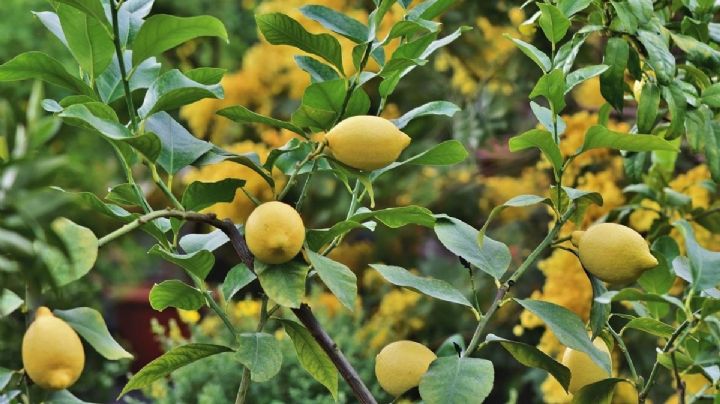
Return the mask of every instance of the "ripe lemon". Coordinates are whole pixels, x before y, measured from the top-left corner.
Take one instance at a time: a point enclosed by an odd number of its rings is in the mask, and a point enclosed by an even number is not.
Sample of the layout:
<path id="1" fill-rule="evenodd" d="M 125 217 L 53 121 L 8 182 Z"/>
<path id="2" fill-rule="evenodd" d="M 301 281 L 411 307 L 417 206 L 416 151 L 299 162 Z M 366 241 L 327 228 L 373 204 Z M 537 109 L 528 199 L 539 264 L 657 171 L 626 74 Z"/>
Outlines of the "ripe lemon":
<path id="1" fill-rule="evenodd" d="M 340 122 L 326 134 L 326 139 L 329 149 L 334 157 L 342 163 L 357 169 L 369 171 L 384 167 L 395 161 L 411 141 L 410 137 L 401 131 L 391 122 L 385 118 L 373 116 L 354 116 Z"/>
<path id="2" fill-rule="evenodd" d="M 65 389 L 74 384 L 82 373 L 85 359 L 83 347 L 79 337 L 73 329 L 64 321 L 54 316 L 47 307 L 41 307 L 37 310 L 35 319 L 25 332 L 22 343 L 22 356 L 24 369 L 28 376 L 38 385 L 43 388 L 57 390 Z"/>
<path id="3" fill-rule="evenodd" d="M 245 224 L 245 235 L 247 244 L 250 250 L 256 258 L 265 263 L 272 264 L 280 264 L 289 261 L 299 253 L 304 242 L 305 234 L 305 229 L 302 219 L 296 210 L 289 205 L 276 201 L 263 203 L 252 211 Z"/>
<path id="4" fill-rule="evenodd" d="M 427 371 L 431 363 L 436 359 L 436 355 L 429 349 L 423 345 L 412 341 L 403 340 L 391 343 L 384 347 L 376 357 L 375 372 L 378 381 L 381 387 L 390 394 L 394 396 L 398 396 L 411 389 L 418 386 L 422 377 Z"/>
<path id="5" fill-rule="evenodd" d="M 561 363 L 571 371 L 571 378 L 569 386 L 569 393 L 574 394 L 584 386 L 609 378 L 610 374 L 597 364 L 585 353 L 570 348 L 566 348 Z M 596 338 L 593 342 L 594 346 L 606 354 L 610 355 L 608 348 L 602 338 Z"/>
<path id="6" fill-rule="evenodd" d="M 640 234 L 629 227 L 613 223 L 602 223 L 591 227 L 586 231 L 577 231 L 572 233 L 572 243 L 578 247 L 580 260 L 585 268 L 599 279 L 612 284 L 623 284 L 632 282 L 638 279 L 644 271 L 659 265 L 657 259 L 651 254 L 647 243 Z"/>

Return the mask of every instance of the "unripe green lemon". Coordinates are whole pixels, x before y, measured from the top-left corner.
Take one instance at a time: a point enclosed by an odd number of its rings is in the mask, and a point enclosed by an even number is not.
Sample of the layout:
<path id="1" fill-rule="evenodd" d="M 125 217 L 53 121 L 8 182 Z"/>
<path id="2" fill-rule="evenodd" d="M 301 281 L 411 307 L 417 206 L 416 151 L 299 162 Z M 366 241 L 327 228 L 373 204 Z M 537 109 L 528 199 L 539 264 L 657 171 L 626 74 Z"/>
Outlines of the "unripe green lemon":
<path id="1" fill-rule="evenodd" d="M 578 248 L 580 260 L 585 269 L 601 280 L 613 284 L 623 284 L 633 282 L 639 278 L 645 270 L 651 269 L 658 265 L 656 258 L 651 254 L 647 243 L 640 234 L 629 227 L 613 223 L 603 223 L 591 226 L 588 230 L 573 232 L 572 241 Z"/>
<path id="2" fill-rule="evenodd" d="M 37 310 L 35 319 L 25 332 L 22 343 L 22 355 L 24 370 L 34 383 L 45 389 L 60 390 L 68 388 L 75 383 L 80 376 L 84 367 L 85 356 L 82 344 L 76 332 L 64 321 L 54 316 L 47 307 L 41 307 Z"/>
<path id="3" fill-rule="evenodd" d="M 258 260 L 268 264 L 280 264 L 289 261 L 299 253 L 304 242 L 305 234 L 305 229 L 302 219 L 296 210 L 289 205 L 276 201 L 272 201 L 261 204 L 249 216 L 245 224 L 245 235 L 248 248 Z"/>
<path id="4" fill-rule="evenodd" d="M 391 122 L 385 118 L 374 116 L 354 116 L 341 121 L 326 134 L 326 139 L 328 147 L 334 158 L 347 165 L 360 170 L 369 171 L 384 167 L 395 161 L 411 141 L 410 137 L 401 131 Z"/>
<path id="5" fill-rule="evenodd" d="M 427 371 L 431 363 L 436 359 L 436 355 L 429 349 L 423 345 L 412 341 L 403 340 L 391 343 L 384 347 L 376 357 L 375 372 L 378 381 L 380 385 L 385 391 L 394 396 L 398 396 L 411 389 L 418 386 L 422 377 Z"/>
<path id="6" fill-rule="evenodd" d="M 561 363 L 571 371 L 571 378 L 569 386 L 569 393 L 574 394 L 584 386 L 609 378 L 610 374 L 592 360 L 586 353 L 569 348 L 566 348 Z M 604 341 L 598 337 L 593 341 L 593 345 L 604 353 L 610 355 L 608 348 Z"/>

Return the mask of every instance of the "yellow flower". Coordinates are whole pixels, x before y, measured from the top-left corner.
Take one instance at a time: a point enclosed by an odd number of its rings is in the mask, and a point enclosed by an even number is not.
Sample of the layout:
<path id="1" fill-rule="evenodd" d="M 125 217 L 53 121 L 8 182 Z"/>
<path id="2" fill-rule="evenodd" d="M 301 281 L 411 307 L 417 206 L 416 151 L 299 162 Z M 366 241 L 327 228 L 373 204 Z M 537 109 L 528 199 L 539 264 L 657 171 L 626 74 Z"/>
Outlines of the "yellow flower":
<path id="1" fill-rule="evenodd" d="M 233 305 L 232 309 L 231 309 L 234 317 L 240 319 L 250 317 L 252 318 L 257 317 L 260 315 L 261 306 L 260 302 L 253 300 L 241 300 Z"/>
<path id="2" fill-rule="evenodd" d="M 333 260 L 343 263 L 356 273 L 366 268 L 373 258 L 373 245 L 370 241 L 364 240 L 351 243 L 349 242 L 343 242 L 328 255 Z"/>
<path id="3" fill-rule="evenodd" d="M 178 314 L 180 318 L 180 320 L 187 324 L 195 324 L 201 319 L 200 313 L 196 310 L 189 310 L 177 309 Z"/>

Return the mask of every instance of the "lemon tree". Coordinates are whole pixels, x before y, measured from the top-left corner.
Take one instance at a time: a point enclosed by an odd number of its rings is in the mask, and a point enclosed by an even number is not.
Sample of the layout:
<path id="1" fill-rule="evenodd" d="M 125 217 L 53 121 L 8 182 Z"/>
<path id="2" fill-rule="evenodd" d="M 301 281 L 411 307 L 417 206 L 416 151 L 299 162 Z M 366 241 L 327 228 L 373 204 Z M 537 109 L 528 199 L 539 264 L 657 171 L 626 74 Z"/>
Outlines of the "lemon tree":
<path id="1" fill-rule="evenodd" d="M 404 166 L 459 164 L 469 155 L 461 143 L 453 140 L 418 148 L 402 130 L 418 116 L 451 116 L 461 108 L 443 99 L 415 107 L 393 121 L 380 117 L 403 78 L 429 61 L 434 52 L 460 38 L 468 27 L 445 28 L 435 20 L 454 4 L 452 0 L 374 0 L 366 23 L 325 6 L 304 7 L 301 12 L 324 27 L 325 32 L 310 32 L 291 16 L 278 12 L 256 15 L 258 31 L 269 44 L 296 48 L 298 65 L 311 79 L 299 103 L 286 120 L 263 115 L 241 105 L 224 108 L 217 114 L 238 123 L 267 125 L 293 132 L 296 138 L 272 150 L 262 162 L 257 153 L 235 153 L 196 137 L 174 117 L 179 107 L 204 99 L 222 99 L 224 70 L 208 67 L 184 70 L 161 65 L 162 53 L 192 40 L 228 41 L 222 21 L 208 16 L 182 17 L 151 13 L 153 1 L 57 0 L 41 21 L 64 44 L 77 63 L 71 70 L 43 52 L 26 52 L 0 65 L 0 81 L 37 79 L 67 91 L 65 98 L 35 100 L 55 120 L 102 138 L 115 152 L 126 181 L 103 198 L 88 192 L 52 190 L 116 221 L 118 228 L 101 236 L 65 218 L 23 229 L 1 227 L 2 269 L 23 278 L 25 290 L 0 289 L 0 313 L 6 316 L 24 306 L 29 316 L 37 312 L 23 343 L 24 370 L 2 371 L 0 391 L 30 401 L 49 396 L 14 387 L 69 388 L 82 370 L 84 352 L 77 333 L 108 360 L 130 357 L 110 336 L 100 314 L 86 307 L 52 311 L 39 307 L 42 293 L 52 293 L 90 272 L 103 247 L 134 231 L 144 231 L 155 243 L 148 252 L 185 271 L 185 278 L 164 280 L 152 288 L 148 302 L 156 309 L 210 310 L 221 319 L 232 338 L 223 344 L 189 343 L 173 348 L 131 376 L 120 395 L 145 387 L 182 367 L 211 356 L 223 355 L 244 365 L 237 379 L 237 403 L 246 402 L 250 383 L 269 383 L 282 370 L 283 352 L 265 326 L 276 321 L 290 338 L 301 366 L 337 400 L 340 375 L 359 403 L 378 402 L 305 301 L 308 283 L 326 286 L 348 310 L 354 310 L 358 291 L 356 274 L 328 256 L 350 232 L 360 228 L 419 226 L 430 232 L 466 266 L 464 288 L 393 265 L 371 265 L 387 282 L 460 307 L 477 320 L 474 330 L 461 330 L 436 351 L 410 340 L 391 343 L 376 358 L 376 380 L 391 396 L 418 395 L 428 404 L 482 402 L 494 393 L 495 367 L 481 348 L 499 345 L 521 364 L 549 372 L 578 403 L 609 402 L 618 383 L 631 383 L 641 403 L 651 396 L 660 372 L 671 375 L 683 396 L 683 375 L 702 373 L 710 392 L 718 383 L 720 253 L 706 250 L 697 241 L 696 228 L 719 232 L 716 209 L 694 209 L 687 195 L 666 187 L 683 152 L 705 158 L 712 174 L 706 185 L 714 190 L 720 177 L 718 146 L 720 100 L 718 26 L 714 21 L 715 2 L 703 0 L 678 2 L 574 0 L 524 3 L 532 14 L 520 30 L 542 34 L 536 44 L 510 39 L 537 68 L 538 78 L 529 93 L 529 106 L 539 125 L 508 140 L 512 153 L 535 148 L 546 161 L 553 184 L 543 195 L 519 195 L 496 207 L 480 229 L 457 218 L 419 206 L 375 207 L 373 186 L 380 176 Z M 594 290 L 588 322 L 558 304 L 520 296 L 519 282 L 552 247 L 577 255 Z M 634 200 L 604 218 L 605 223 L 581 228 L 587 209 L 603 203 L 603 194 L 568 181 L 565 174 L 578 158 L 600 150 L 622 153 Z M 272 201 L 257 205 L 245 225 L 202 211 L 209 206 L 232 201 L 245 185 L 243 178 L 191 183 L 184 190 L 173 189 L 173 177 L 188 167 L 199 167 L 224 161 L 242 166 L 261 177 L 272 191 Z M 541 242 L 520 257 L 490 235 L 492 220 L 503 210 L 540 204 L 547 207 L 553 221 Z M 529 344 L 488 334 L 499 308 L 508 305 L 535 314 L 568 350 L 560 361 Z M 567 92 L 596 76 L 606 103 L 577 150 L 563 153 Z M 333 179 L 348 196 L 346 214 L 324 229 L 305 225 L 302 217 L 308 186 L 319 174 Z M 239 332 L 220 303 L 256 281 L 262 291 L 260 317 L 255 332 Z M 0 207 L 21 217 L 22 200 L 9 197 L 26 149 L 4 155 Z M 214 251 L 229 243 L 238 262 L 217 292 L 205 281 L 215 264 Z M 642 235 L 622 224 L 645 198 L 661 206 L 650 232 Z M 643 368 L 623 342 L 628 329 L 649 334 L 658 344 L 643 353 Z M 601 38 L 604 54 L 592 64 L 579 67 L 576 57 L 592 36 Z M 634 126 L 627 134 L 607 127 L 612 112 L 632 111 Z M 473 280 L 479 278 L 497 288 L 488 306 L 480 304 Z M 381 36 L 378 32 L 388 11 L 396 2 L 404 17 Z M 630 377 L 614 374 L 608 341 L 621 352 Z M 190 222 L 216 228 L 212 233 L 184 234 Z M 351 60 L 346 60 L 338 35 L 350 40 Z M 162 200 L 153 200 L 141 184 L 151 184 Z M 670 291 L 677 276 L 684 282 L 680 290 Z M 277 182 L 273 172 L 282 172 L 288 181 Z M 669 235 L 682 235 L 682 250 Z M 34 257 L 31 271 L 19 266 Z M 50 366 L 49 358 L 61 360 L 58 369 Z M 567 234 L 569 227 L 584 233 Z"/>

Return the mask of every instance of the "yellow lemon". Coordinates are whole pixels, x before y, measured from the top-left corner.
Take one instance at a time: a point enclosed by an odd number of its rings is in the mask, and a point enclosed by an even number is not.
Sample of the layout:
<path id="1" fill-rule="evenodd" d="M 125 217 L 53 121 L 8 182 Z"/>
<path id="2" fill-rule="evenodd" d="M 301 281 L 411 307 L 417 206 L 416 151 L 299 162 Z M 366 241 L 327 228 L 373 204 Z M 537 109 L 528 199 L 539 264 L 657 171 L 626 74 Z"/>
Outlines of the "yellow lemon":
<path id="1" fill-rule="evenodd" d="M 354 116 L 340 122 L 325 135 L 328 147 L 333 156 L 342 163 L 357 169 L 369 171 L 384 167 L 395 161 L 411 141 L 410 137 L 401 131 L 391 122 L 385 118 L 373 116 Z"/>
<path id="2" fill-rule="evenodd" d="M 566 348 L 561 362 L 571 371 L 571 378 L 569 386 L 569 393 L 574 394 L 584 386 L 609 378 L 610 374 L 597 364 L 585 353 L 570 348 Z M 602 338 L 596 338 L 593 342 L 594 346 L 606 354 L 610 355 L 608 348 Z"/>
<path id="3" fill-rule="evenodd" d="M 74 384 L 81 374 L 84 367 L 85 356 L 82 344 L 76 332 L 64 321 L 54 316 L 47 307 L 41 307 L 37 310 L 34 322 L 29 326 L 23 338 L 22 345 L 22 355 L 24 370 L 33 382 L 43 388 L 57 390 L 65 389 Z"/>
<path id="4" fill-rule="evenodd" d="M 305 238 L 305 229 L 302 219 L 296 210 L 289 205 L 276 201 L 263 203 L 252 211 L 245 224 L 245 235 L 247 244 L 250 250 L 256 258 L 265 263 L 272 264 L 280 264 L 289 261 L 300 252 Z"/>
<path id="5" fill-rule="evenodd" d="M 384 347 L 376 357 L 375 372 L 378 381 L 381 387 L 390 394 L 394 396 L 398 396 L 411 389 L 418 386 L 421 378 L 427 371 L 431 363 L 436 359 L 436 355 L 429 349 L 423 345 L 412 341 L 403 340 L 391 343 Z"/>
<path id="6" fill-rule="evenodd" d="M 644 271 L 659 265 L 657 259 L 651 254 L 647 243 L 640 234 L 629 227 L 613 223 L 602 223 L 591 227 L 586 231 L 577 231 L 572 233 L 572 242 L 578 247 L 580 260 L 584 267 L 595 276 L 605 282 L 623 284 L 632 282 L 638 279 Z"/>

